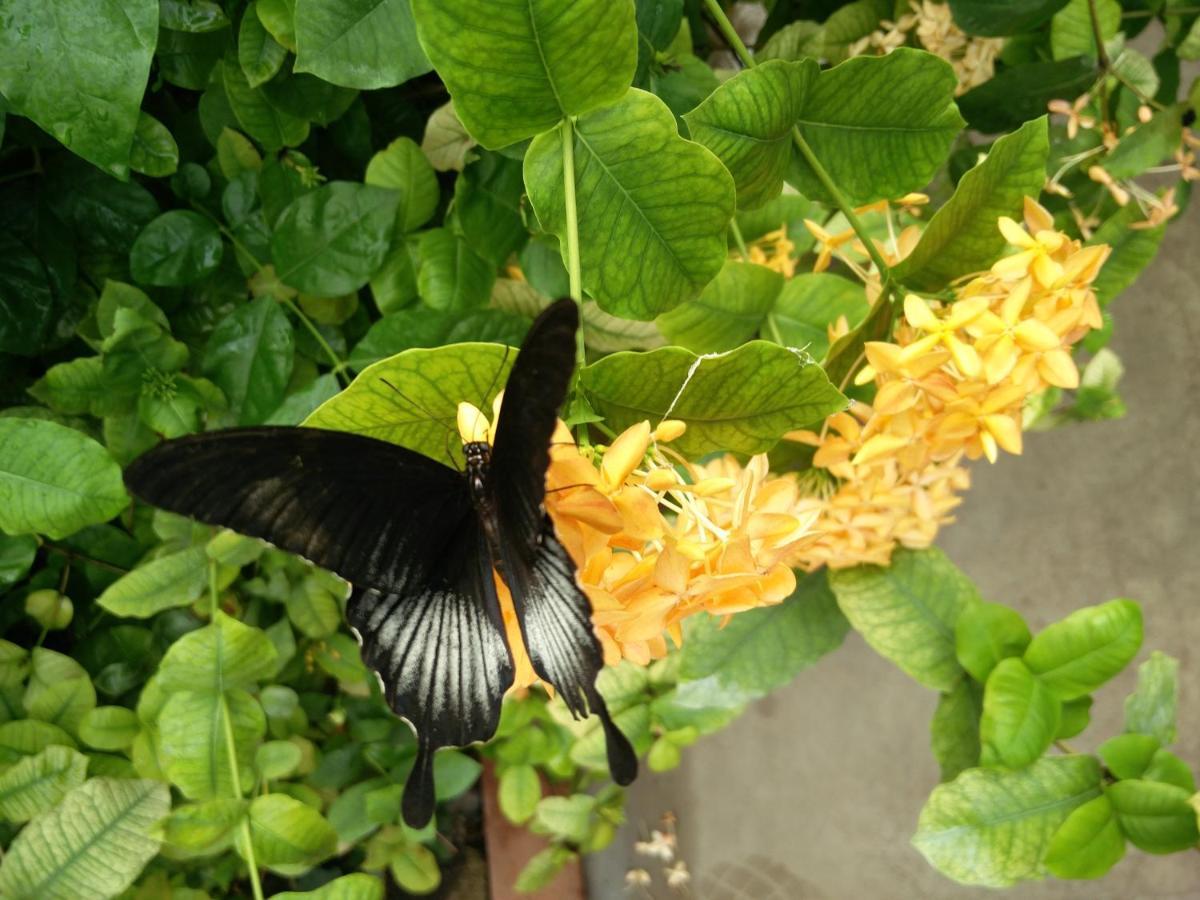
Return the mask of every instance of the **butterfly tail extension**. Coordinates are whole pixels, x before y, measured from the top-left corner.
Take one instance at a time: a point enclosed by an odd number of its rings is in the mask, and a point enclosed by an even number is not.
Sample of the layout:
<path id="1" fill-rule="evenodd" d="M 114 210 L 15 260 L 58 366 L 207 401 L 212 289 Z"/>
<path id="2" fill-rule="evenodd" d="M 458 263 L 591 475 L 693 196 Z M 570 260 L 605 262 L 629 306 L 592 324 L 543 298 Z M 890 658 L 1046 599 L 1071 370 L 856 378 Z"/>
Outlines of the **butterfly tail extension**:
<path id="1" fill-rule="evenodd" d="M 540 677 L 554 686 L 573 716 L 581 718 L 593 713 L 600 718 L 606 738 L 606 750 L 611 775 L 620 784 L 629 784 L 637 776 L 638 764 L 632 745 L 613 720 L 596 686 L 596 679 L 603 666 L 603 651 L 592 627 L 590 603 L 577 582 L 575 565 L 556 536 L 551 521 L 546 517 L 532 565 L 516 568 L 519 576 L 510 580 L 523 635 L 533 667 Z"/>
<path id="2" fill-rule="evenodd" d="M 431 819 L 434 813 L 436 796 L 433 772 L 433 756 L 435 748 L 430 746 L 425 737 L 419 737 L 417 754 L 414 760 L 414 766 L 405 783 L 402 800 L 402 815 L 406 824 L 413 828 L 423 828 Z"/>

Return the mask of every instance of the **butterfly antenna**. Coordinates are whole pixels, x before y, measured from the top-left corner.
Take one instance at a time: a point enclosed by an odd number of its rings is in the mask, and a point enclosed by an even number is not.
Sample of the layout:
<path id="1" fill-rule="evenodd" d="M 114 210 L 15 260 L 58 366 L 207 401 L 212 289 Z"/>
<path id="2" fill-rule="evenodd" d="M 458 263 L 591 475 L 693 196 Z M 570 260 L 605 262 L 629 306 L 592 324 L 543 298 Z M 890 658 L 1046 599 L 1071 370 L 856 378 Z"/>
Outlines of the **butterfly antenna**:
<path id="1" fill-rule="evenodd" d="M 408 396 L 392 383 L 385 378 L 378 379 L 394 392 L 411 407 L 430 421 L 437 423 L 447 430 L 447 434 L 454 434 L 455 430 L 445 423 L 452 417 L 446 416 L 441 417 L 434 415 L 431 411 Z"/>

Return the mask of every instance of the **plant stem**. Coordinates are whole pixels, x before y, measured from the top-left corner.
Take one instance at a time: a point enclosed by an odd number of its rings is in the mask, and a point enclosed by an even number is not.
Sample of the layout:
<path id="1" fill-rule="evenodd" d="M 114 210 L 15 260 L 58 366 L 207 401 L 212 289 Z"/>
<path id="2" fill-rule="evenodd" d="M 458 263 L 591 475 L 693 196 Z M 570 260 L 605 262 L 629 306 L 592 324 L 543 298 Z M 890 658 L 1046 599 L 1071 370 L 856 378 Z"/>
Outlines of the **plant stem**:
<path id="1" fill-rule="evenodd" d="M 1111 70 L 1111 64 L 1104 46 L 1102 31 L 1099 20 L 1096 0 L 1088 0 L 1088 7 L 1093 36 L 1096 47 L 1097 61 L 1101 71 L 1101 77 L 1099 82 L 1102 132 L 1109 122 L 1109 103 L 1107 78 Z"/>
<path id="2" fill-rule="evenodd" d="M 330 360 L 333 368 L 333 372 L 343 386 L 347 383 L 344 372 L 346 364 L 335 352 L 315 325 L 291 299 L 284 298 L 279 301 L 295 315 L 314 338 Z"/>
<path id="3" fill-rule="evenodd" d="M 570 117 L 565 117 L 561 125 L 564 181 L 564 193 L 566 228 L 567 269 L 570 295 L 577 302 L 582 302 L 581 270 L 577 204 L 576 197 L 576 176 L 574 158 L 574 127 Z M 581 327 L 577 333 L 577 364 L 580 369 L 585 365 L 583 331 Z"/>
<path id="4" fill-rule="evenodd" d="M 96 566 L 120 574 L 126 574 L 129 570 L 107 562 L 87 556 L 72 550 L 43 540 L 42 545 L 48 552 L 55 552 L 72 559 Z"/>
<path id="5" fill-rule="evenodd" d="M 876 267 L 882 283 L 887 281 L 889 268 L 871 239 L 861 221 L 804 138 L 798 127 L 794 125 L 792 131 L 793 141 L 801 154 L 863 244 L 869 256 Z M 724 38 L 746 67 L 754 68 L 755 61 L 733 27 L 721 6 L 719 0 L 704 0 L 706 7 Z"/>
<path id="6" fill-rule="evenodd" d="M 234 795 L 238 799 L 244 799 L 241 785 L 235 738 L 226 697 L 223 689 L 219 696 L 219 711 L 222 718 L 226 749 Z M 241 825 L 241 838 L 245 848 L 245 858 L 251 883 L 252 892 L 255 900 L 263 900 L 264 896 L 251 839 L 248 819 L 243 819 Z M 210 560 L 208 566 L 208 575 L 211 611 L 214 618 L 219 610 L 219 596 L 217 586 L 217 565 L 215 560 Z"/>
<path id="7" fill-rule="evenodd" d="M 730 222 L 730 228 L 736 245 L 741 256 L 744 261 L 749 261 L 749 256 L 748 249 L 735 217 Z"/>

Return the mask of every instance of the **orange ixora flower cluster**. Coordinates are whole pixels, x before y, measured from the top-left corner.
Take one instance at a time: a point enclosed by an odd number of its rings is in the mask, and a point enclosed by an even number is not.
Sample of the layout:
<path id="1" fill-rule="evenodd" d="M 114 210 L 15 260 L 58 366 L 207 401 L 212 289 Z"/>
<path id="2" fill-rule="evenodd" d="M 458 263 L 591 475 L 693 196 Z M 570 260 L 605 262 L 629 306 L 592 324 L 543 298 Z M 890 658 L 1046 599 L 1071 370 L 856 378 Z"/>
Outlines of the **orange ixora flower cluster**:
<path id="1" fill-rule="evenodd" d="M 552 442 L 545 503 L 558 535 L 576 563 L 581 584 L 592 603 L 594 625 L 609 665 L 626 658 L 643 665 L 666 655 L 668 636 L 678 646 L 682 640 L 681 621 L 701 611 L 721 616 L 783 601 L 796 588 L 793 568 L 798 553 L 815 538 L 811 528 L 817 513 L 806 508 L 795 476 L 769 477 L 766 456 L 752 457 L 743 468 L 731 456 L 703 465 L 689 462 L 668 446 L 685 432 L 685 423 L 667 419 L 654 428 L 646 420 L 631 426 L 606 446 L 578 446 L 561 421 Z M 508 591 L 498 582 L 507 632 L 516 657 L 518 687 L 537 681 L 523 650 Z M 467 403 L 459 405 L 459 429 L 465 440 L 480 440 L 495 434 L 483 414 Z"/>
<path id="2" fill-rule="evenodd" d="M 793 432 L 789 438 L 815 447 L 814 468 L 830 477 L 816 480 L 813 496 L 799 507 L 815 512 L 817 537 L 799 555 L 802 569 L 847 567 L 863 563 L 887 564 L 895 546 L 927 547 L 950 516 L 970 480 L 961 460 L 984 457 L 993 462 L 1001 450 L 1019 455 L 1022 448 L 1022 412 L 1028 398 L 1050 387 L 1076 388 L 1080 377 L 1070 352 L 1072 345 L 1103 321 L 1090 285 L 1110 251 L 1106 246 L 1085 246 L 1054 229 L 1051 215 L 1032 199 L 1025 200 L 1025 227 L 1006 217 L 999 220 L 1000 232 L 1017 250 L 955 290 L 955 302 L 948 304 L 911 294 L 904 299 L 903 314 L 891 340 L 865 344 L 866 365 L 857 373 L 856 384 L 875 384 L 874 401 L 831 416 L 820 432 Z"/>

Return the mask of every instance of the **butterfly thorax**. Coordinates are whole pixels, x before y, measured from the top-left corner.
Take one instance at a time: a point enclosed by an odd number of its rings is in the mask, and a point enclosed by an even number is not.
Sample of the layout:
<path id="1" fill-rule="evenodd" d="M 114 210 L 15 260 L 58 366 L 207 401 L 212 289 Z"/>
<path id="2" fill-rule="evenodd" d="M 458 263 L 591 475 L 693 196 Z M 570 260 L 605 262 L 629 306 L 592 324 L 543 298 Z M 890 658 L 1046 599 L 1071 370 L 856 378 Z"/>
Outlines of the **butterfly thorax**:
<path id="1" fill-rule="evenodd" d="M 466 468 L 465 473 L 472 502 L 494 558 L 498 559 L 498 535 L 496 531 L 496 512 L 494 499 L 490 487 L 491 446 L 486 442 L 468 442 L 463 445 Z"/>

